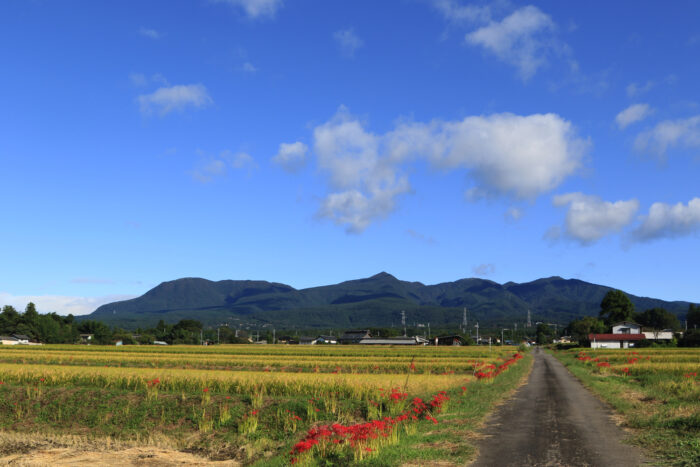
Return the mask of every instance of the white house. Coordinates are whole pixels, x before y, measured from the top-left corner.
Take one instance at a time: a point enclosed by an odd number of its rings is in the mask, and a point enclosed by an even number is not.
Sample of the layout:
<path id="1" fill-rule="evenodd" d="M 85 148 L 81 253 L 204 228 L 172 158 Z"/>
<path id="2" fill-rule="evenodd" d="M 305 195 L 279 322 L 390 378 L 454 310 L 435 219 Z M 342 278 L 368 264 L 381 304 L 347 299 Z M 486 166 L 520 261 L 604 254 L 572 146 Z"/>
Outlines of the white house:
<path id="1" fill-rule="evenodd" d="M 608 334 L 589 334 L 589 339 L 591 343 L 591 348 L 602 348 L 617 349 L 634 347 L 635 342 L 646 339 L 645 334 L 641 333 L 641 326 L 632 322 L 620 322 L 612 326 L 612 333 Z"/>

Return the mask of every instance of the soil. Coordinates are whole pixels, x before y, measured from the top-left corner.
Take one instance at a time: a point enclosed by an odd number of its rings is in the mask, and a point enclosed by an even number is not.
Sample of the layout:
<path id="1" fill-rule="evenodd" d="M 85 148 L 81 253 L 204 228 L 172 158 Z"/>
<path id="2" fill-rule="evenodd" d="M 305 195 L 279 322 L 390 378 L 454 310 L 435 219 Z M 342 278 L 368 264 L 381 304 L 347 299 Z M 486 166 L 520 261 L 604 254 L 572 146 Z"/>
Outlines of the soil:
<path id="1" fill-rule="evenodd" d="M 480 455 L 472 465 L 473 467 L 504 466 L 604 466 L 628 467 L 642 465 L 646 462 L 639 449 L 623 443 L 626 433 L 615 423 L 613 411 L 591 393 L 556 359 L 537 348 L 533 351 L 534 363 L 528 382 L 517 391 L 511 400 L 499 408 L 487 421 L 482 431 L 485 437 L 477 442 Z"/>
<path id="2" fill-rule="evenodd" d="M 197 466 L 209 465 L 224 466 L 239 466 L 240 464 L 234 461 L 211 461 L 195 455 L 178 451 L 154 447 L 134 447 L 122 450 L 85 450 L 73 448 L 52 448 L 35 450 L 21 454 L 17 453 L 0 457 L 0 465 L 24 466 L 85 465 L 134 466 L 157 467 L 165 467 L 186 465 Z"/>

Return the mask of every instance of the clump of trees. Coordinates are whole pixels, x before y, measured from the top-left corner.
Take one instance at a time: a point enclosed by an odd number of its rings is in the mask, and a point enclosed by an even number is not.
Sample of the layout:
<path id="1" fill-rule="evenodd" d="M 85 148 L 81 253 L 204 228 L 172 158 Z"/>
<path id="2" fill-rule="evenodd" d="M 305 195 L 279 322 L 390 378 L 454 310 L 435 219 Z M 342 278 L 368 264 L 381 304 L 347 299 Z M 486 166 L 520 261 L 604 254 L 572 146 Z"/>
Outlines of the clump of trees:
<path id="1" fill-rule="evenodd" d="M 63 316 L 52 313 L 42 315 L 38 313 L 34 304 L 30 302 L 26 307 L 23 313 L 18 312 L 13 306 L 7 305 L 3 307 L 0 316 L 0 334 L 5 335 L 10 335 L 14 334 L 25 335 L 32 339 L 47 343 L 72 343 L 78 341 L 80 332 L 74 321 L 73 315 Z"/>

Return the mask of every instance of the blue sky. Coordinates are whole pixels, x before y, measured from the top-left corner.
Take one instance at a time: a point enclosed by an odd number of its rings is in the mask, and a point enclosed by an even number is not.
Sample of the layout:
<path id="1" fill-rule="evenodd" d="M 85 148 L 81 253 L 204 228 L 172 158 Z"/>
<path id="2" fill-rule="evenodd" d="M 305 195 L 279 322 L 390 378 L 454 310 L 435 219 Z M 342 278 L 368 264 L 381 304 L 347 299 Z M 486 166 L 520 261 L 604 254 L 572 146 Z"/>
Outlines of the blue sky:
<path id="1" fill-rule="evenodd" d="M 556 275 L 610 285 L 638 295 L 699 302 L 700 162 L 700 39 L 698 2 L 471 2 L 453 0 L 337 1 L 229 0 L 118 2 L 3 1 L 0 5 L 0 200 L 4 222 L 0 235 L 0 303 L 23 307 L 31 298 L 42 312 L 84 314 L 113 299 L 139 295 L 163 281 L 192 276 L 213 279 L 262 279 L 286 283 L 298 288 L 328 284 L 387 271 L 400 278 L 429 284 L 469 277 L 521 282 Z"/>

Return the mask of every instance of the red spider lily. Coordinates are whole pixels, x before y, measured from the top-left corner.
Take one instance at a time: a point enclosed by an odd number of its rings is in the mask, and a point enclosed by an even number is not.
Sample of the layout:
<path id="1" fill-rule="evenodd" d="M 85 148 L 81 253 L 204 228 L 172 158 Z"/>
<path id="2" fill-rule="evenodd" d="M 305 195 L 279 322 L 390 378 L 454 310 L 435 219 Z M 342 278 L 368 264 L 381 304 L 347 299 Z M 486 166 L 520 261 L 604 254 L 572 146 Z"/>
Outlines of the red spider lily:
<path id="1" fill-rule="evenodd" d="M 684 377 L 689 378 L 693 378 L 697 377 L 697 372 L 692 372 L 694 373 L 690 373 L 684 374 Z"/>
<path id="2" fill-rule="evenodd" d="M 599 367 L 610 367 L 610 363 L 608 362 L 601 362 L 596 365 Z"/>
<path id="3" fill-rule="evenodd" d="M 205 388 L 207 387 L 203 388 L 203 392 L 205 393 L 209 392 L 209 388 Z"/>

